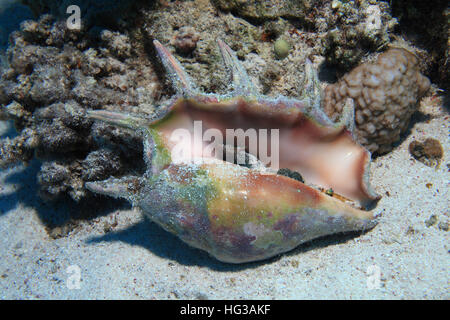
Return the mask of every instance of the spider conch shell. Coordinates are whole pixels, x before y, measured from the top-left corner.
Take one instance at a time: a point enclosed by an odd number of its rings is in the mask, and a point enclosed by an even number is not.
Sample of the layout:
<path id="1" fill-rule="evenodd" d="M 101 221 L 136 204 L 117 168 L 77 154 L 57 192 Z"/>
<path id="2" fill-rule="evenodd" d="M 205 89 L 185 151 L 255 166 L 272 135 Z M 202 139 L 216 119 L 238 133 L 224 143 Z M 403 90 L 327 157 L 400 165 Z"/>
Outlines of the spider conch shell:
<path id="1" fill-rule="evenodd" d="M 148 168 L 144 177 L 125 177 L 86 183 L 87 188 L 94 192 L 128 199 L 152 220 L 190 245 L 206 251 L 219 260 L 231 263 L 241 263 L 266 259 L 294 248 L 302 243 L 321 236 L 342 232 L 370 229 L 377 224 L 374 214 L 365 208 L 373 206 L 380 197 L 369 186 L 369 166 L 371 154 L 352 139 L 353 109 L 349 100 L 340 121 L 334 124 L 320 108 L 321 92 L 317 74 L 308 59 L 306 63 L 303 93 L 300 100 L 283 97 L 272 98 L 258 94 L 234 53 L 223 41 L 218 42 L 225 64 L 232 74 L 233 91 L 226 95 L 204 94 L 198 91 L 177 60 L 155 39 L 154 45 L 177 90 L 176 94 L 165 107 L 165 115 L 153 120 L 134 115 L 98 110 L 89 112 L 89 117 L 142 132 L 144 139 L 144 155 Z M 203 133 L 209 128 L 225 135 L 227 129 L 278 129 L 279 167 L 302 173 L 306 183 L 278 174 L 245 148 L 235 151 L 247 156 L 251 163 L 245 166 L 203 153 L 209 145 L 195 137 L 195 124 L 201 121 Z M 189 138 L 184 146 L 189 151 L 188 156 L 175 159 L 173 151 L 177 145 L 172 138 L 175 131 L 182 128 Z M 225 154 L 234 146 L 222 145 Z M 332 189 L 332 194 L 322 191 Z"/>

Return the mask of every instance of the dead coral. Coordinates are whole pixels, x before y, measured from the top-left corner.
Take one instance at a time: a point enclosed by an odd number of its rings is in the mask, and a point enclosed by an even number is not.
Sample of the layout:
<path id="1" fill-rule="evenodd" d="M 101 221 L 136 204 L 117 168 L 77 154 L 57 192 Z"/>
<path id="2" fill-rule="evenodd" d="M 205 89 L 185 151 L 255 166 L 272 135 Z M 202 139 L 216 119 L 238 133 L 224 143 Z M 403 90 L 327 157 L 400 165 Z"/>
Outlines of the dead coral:
<path id="1" fill-rule="evenodd" d="M 128 58 L 132 55 L 133 52 L 130 40 L 127 36 L 118 32 L 112 32 L 108 30 L 104 30 L 101 34 L 101 39 L 106 43 L 106 47 L 111 51 L 111 53 L 121 59 Z"/>
<path id="2" fill-rule="evenodd" d="M 42 198 L 49 199 L 54 199 L 62 193 L 66 191 L 70 186 L 71 173 L 69 168 L 68 168 L 63 165 L 56 162 L 45 162 L 42 166 L 37 178 L 40 186 L 40 194 Z"/>
<path id="3" fill-rule="evenodd" d="M 33 130 L 27 128 L 22 131 L 20 135 L 12 139 L 7 138 L 0 141 L 0 168 L 6 168 L 19 161 L 26 162 L 30 161 L 34 155 L 34 150 L 38 144 L 38 138 L 36 134 Z"/>
<path id="4" fill-rule="evenodd" d="M 11 44 L 8 50 L 9 64 L 0 74 L 0 119 L 13 119 L 19 134 L 16 138 L 1 140 L 1 166 L 5 167 L 20 161 L 29 161 L 36 154 L 43 162 L 38 181 L 41 187 L 41 196 L 52 199 L 67 193 L 77 201 L 86 196 L 84 181 L 101 179 L 111 175 L 120 175 L 126 166 L 122 163 L 133 163 L 137 171 L 142 163 L 141 144 L 136 134 L 122 131 L 106 126 L 102 127 L 102 139 L 98 138 L 99 126 L 93 126 L 91 121 L 85 117 L 86 108 L 102 108 L 151 114 L 154 110 L 149 107 L 160 94 L 156 76 L 141 46 L 132 46 L 128 35 L 107 30 L 99 31 L 100 41 L 92 39 L 92 33 L 81 30 L 75 33 L 67 29 L 65 24 L 54 20 L 50 15 L 44 15 L 37 21 L 23 22 L 21 30 L 11 35 Z"/>
<path id="5" fill-rule="evenodd" d="M 111 176 L 119 174 L 121 169 L 123 168 L 123 165 L 118 154 L 107 149 L 103 149 L 91 152 L 82 162 L 83 170 L 81 174 L 83 181 L 89 181 L 102 180 L 107 178 Z"/>
<path id="6" fill-rule="evenodd" d="M 116 176 L 120 175 L 125 166 L 118 152 L 102 148 L 102 149 L 90 152 L 84 160 L 75 159 L 68 161 L 67 159 L 55 161 L 46 161 L 44 162 L 38 175 L 38 182 L 40 187 L 39 192 L 41 197 L 45 199 L 51 200 L 67 193 L 77 202 L 86 196 L 86 191 L 84 187 L 84 182 L 100 179 L 104 179 L 110 176 Z"/>
<path id="7" fill-rule="evenodd" d="M 13 100 L 11 103 L 3 107 L 0 107 L 0 120 L 14 120 L 14 124 L 16 129 L 20 131 L 24 128 L 33 124 L 32 113 L 24 109 L 23 105 L 20 104 Z"/>
<path id="8" fill-rule="evenodd" d="M 339 70 L 347 71 L 358 64 L 365 54 L 378 51 L 388 45 L 390 41 L 390 33 L 392 33 L 397 23 L 396 19 L 391 16 L 388 3 L 384 2 L 377 2 L 373 4 L 369 1 L 359 1 L 356 3 L 353 1 L 340 1 L 336 0 L 331 2 L 331 11 L 329 7 L 324 10 L 324 22 L 317 18 L 317 26 L 320 30 L 327 31 L 323 40 L 323 53 L 326 57 L 327 63 L 336 66 Z"/>
<path id="9" fill-rule="evenodd" d="M 322 41 L 321 52 L 326 58 L 329 64 L 337 67 L 342 71 L 347 71 L 357 65 L 366 54 L 378 51 L 390 43 L 391 39 L 390 35 L 398 24 L 396 19 L 391 16 L 389 3 L 380 1 L 341 1 L 337 0 L 331 1 L 316 0 L 300 1 L 234 1 L 214 0 L 213 3 L 220 9 L 248 19 L 260 21 L 273 20 L 278 18 L 293 19 L 306 30 L 313 30 L 321 34 Z M 267 38 L 267 32 L 262 36 Z M 269 31 L 269 35 L 274 33 Z"/>
<path id="10" fill-rule="evenodd" d="M 82 23 L 86 23 L 88 25 L 107 23 L 111 23 L 126 12 L 128 11 L 132 11 L 133 7 L 139 0 L 129 0 L 125 1 L 109 0 L 27 0 L 20 0 L 20 2 L 26 5 L 31 9 L 35 16 L 39 16 L 43 14 L 51 14 L 56 17 L 66 19 L 67 17 L 67 8 L 72 5 L 76 5 L 80 8 L 83 19 Z"/>
<path id="11" fill-rule="evenodd" d="M 323 103 L 324 110 L 335 120 L 341 114 L 344 103 L 347 98 L 352 98 L 355 103 L 355 115 L 357 140 L 372 152 L 383 153 L 390 151 L 393 143 L 400 139 L 400 134 L 406 130 L 411 116 L 417 108 L 419 99 L 429 90 L 430 81 L 421 74 L 417 66 L 418 62 L 416 57 L 404 49 L 392 49 L 380 55 L 375 64 L 367 63 L 359 66 L 342 78 L 338 83 L 328 86 L 325 91 Z"/>
<path id="12" fill-rule="evenodd" d="M 317 4 L 321 2 L 317 0 L 305 0 L 301 1 L 295 0 L 277 0 L 273 1 L 265 0 L 264 1 L 256 0 L 245 1 L 239 0 L 213 0 L 212 3 L 220 9 L 226 11 L 230 11 L 238 15 L 246 18 L 262 20 L 272 19 L 280 17 L 302 19 L 306 19 L 308 13 L 310 13 Z"/>

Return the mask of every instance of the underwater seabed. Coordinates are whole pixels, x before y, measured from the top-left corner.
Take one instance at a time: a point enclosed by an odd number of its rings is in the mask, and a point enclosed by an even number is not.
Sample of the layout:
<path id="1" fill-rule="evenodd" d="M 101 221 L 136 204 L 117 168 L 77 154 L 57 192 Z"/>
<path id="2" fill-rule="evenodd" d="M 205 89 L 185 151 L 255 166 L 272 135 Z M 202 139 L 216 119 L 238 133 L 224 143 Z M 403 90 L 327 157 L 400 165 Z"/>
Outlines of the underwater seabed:
<path id="1" fill-rule="evenodd" d="M 40 165 L 36 160 L 27 167 L 21 166 L 1 171 L 0 194 L 0 273 L 0 286 L 1 298 L 23 299 L 48 298 L 87 298 L 228 299 L 244 298 L 273 299 L 389 299 L 448 299 L 448 282 L 450 262 L 448 258 L 448 232 L 439 228 L 441 220 L 448 216 L 448 159 L 444 158 L 439 169 L 430 168 L 412 159 L 408 151 L 408 145 L 412 140 L 425 134 L 438 138 L 443 144 L 444 150 L 449 150 L 450 146 L 447 137 L 449 126 L 441 106 L 429 106 L 429 113 L 437 116 L 428 122 L 419 122 L 414 125 L 409 136 L 390 154 L 376 158 L 372 165 L 372 182 L 377 192 L 383 195 L 377 207 L 381 214 L 380 223 L 367 233 L 338 235 L 318 239 L 300 246 L 292 251 L 266 261 L 233 266 L 219 262 L 202 251 L 192 248 L 148 220 L 124 203 L 117 202 L 93 218 L 76 221 L 66 226 L 67 218 L 73 203 L 54 206 L 36 199 L 36 173 Z M 80 270 L 81 280 L 79 289 L 68 288 L 68 279 L 75 271 Z M 433 215 L 440 217 L 434 224 L 428 222 Z M 9 127 L 3 125 L 4 132 Z"/>
<path id="2" fill-rule="evenodd" d="M 449 213 L 450 151 L 448 102 L 435 95 L 424 98 L 412 118 L 407 130 L 391 151 L 372 160 L 370 171 L 370 183 L 381 198 L 374 209 L 378 224 L 370 230 L 325 236 L 305 243 L 290 251 L 262 261 L 239 264 L 222 263 L 202 250 L 191 247 L 147 218 L 126 201 L 98 196 L 94 201 L 77 202 L 64 192 L 58 193 L 59 199 L 55 201 L 44 200 L 37 195 L 43 191 L 37 180 L 47 160 L 32 159 L 29 163 L 0 170 L 0 299 L 445 299 L 449 299 L 450 262 Z M 338 28 L 330 29 L 335 13 L 346 14 L 360 26 L 365 24 L 365 15 L 351 10 L 347 1 L 332 1 L 337 7 L 330 11 L 319 9 L 305 16 L 301 1 L 293 10 L 309 23 L 305 26 L 292 25 L 292 11 L 278 17 L 271 9 L 266 12 L 245 7 L 225 11 L 236 2 L 195 0 L 171 2 L 160 10 L 141 11 L 139 18 L 151 20 L 155 24 L 139 29 L 145 37 L 161 40 L 199 81 L 202 88 L 222 88 L 217 78 L 222 76 L 221 70 L 211 73 L 217 67 L 215 57 L 204 44 L 224 31 L 213 26 L 226 23 L 226 43 L 239 49 L 239 59 L 248 67 L 257 67 L 251 76 L 268 94 L 297 91 L 300 78 L 293 70 L 303 66 L 305 56 L 317 51 L 319 32 L 327 42 L 326 53 L 319 53 L 350 71 L 350 65 L 368 53 L 365 48 L 348 45 L 351 32 L 342 20 Z M 128 35 L 119 31 L 106 30 L 98 35 L 104 43 L 101 51 L 88 47 L 75 51 L 89 61 L 89 77 L 75 72 L 69 76 L 78 82 L 77 99 L 85 99 L 86 104 L 73 103 L 76 110 L 112 104 L 125 99 L 127 90 L 137 94 L 131 98 L 142 103 L 139 107 L 152 105 L 156 96 L 167 94 L 166 84 L 155 76 L 150 52 L 145 52 L 145 60 L 140 61 Z M 19 22 L 33 15 L 15 0 L 0 0 L 0 64 L 5 65 L 5 51 L 10 32 L 19 28 Z M 429 166 L 414 158 L 411 152 L 411 145 L 431 137 L 442 144 L 443 155 L 439 166 Z M 372 47 L 381 47 L 389 34 L 395 30 L 396 24 L 386 7 L 388 2 L 381 1 L 382 10 L 371 12 L 383 20 L 379 36 L 373 37 L 366 27 L 358 31 Z M 56 64 L 52 65 L 43 59 L 34 66 L 34 80 L 48 70 L 50 87 L 59 89 L 52 77 L 59 72 L 62 47 L 53 57 Z M 43 111 L 50 113 L 55 91 L 37 90 L 33 93 Z M 272 38 L 281 29 L 285 38 L 296 43 L 283 49 L 284 53 L 273 52 Z M 11 121 L 0 121 L 0 139 L 18 137 Z M 97 68 L 115 89 L 89 82 Z M 97 3 L 100 13 L 113 0 L 95 1 L 73 0 L 84 4 Z M 166 28 L 174 12 L 185 12 L 177 24 Z M 45 114 L 37 125 L 51 133 L 54 127 L 44 127 Z M 421 48 L 415 49 L 425 57 L 437 55 Z M 18 46 L 13 53 L 18 57 L 27 46 Z M 64 7 L 59 7 L 52 13 L 65 16 Z M 19 81 L 14 83 L 22 94 L 26 87 Z M 135 64 L 144 70 L 141 75 L 133 73 Z M 197 10 L 204 10 L 198 19 L 190 19 Z M 38 51 L 43 52 L 49 47 L 39 43 Z M 117 1 L 120 13 L 127 6 Z M 338 92 L 337 83 L 328 93 Z M 57 32 L 51 41 L 61 41 Z M 28 68 L 24 68 L 21 78 L 25 79 Z M 63 98 L 74 92 L 70 92 L 60 92 Z M 97 16 L 93 13 L 89 18 L 96 22 Z M 147 84 L 148 94 L 140 91 Z M 183 28 L 187 20 L 192 28 Z M 125 112 L 133 108 L 124 104 Z M 274 1 L 274 7 L 280 5 L 281 1 Z M 102 60 L 112 62 L 101 66 Z M 52 22 L 40 21 L 40 26 Z M 318 20 L 310 21 L 315 13 Z M 328 95 L 330 102 L 337 97 Z M 83 180 L 79 191 L 85 189 Z M 261 23 L 266 18 L 270 23 Z"/>

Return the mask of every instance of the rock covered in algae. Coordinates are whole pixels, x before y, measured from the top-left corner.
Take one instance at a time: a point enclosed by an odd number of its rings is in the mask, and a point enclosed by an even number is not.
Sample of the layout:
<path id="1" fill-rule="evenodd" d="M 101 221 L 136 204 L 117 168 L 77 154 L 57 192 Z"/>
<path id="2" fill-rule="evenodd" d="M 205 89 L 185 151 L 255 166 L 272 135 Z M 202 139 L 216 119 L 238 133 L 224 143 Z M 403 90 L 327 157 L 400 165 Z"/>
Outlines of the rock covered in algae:
<path id="1" fill-rule="evenodd" d="M 347 71 L 356 66 L 367 53 L 376 52 L 385 47 L 391 42 L 391 35 L 398 23 L 396 19 L 392 17 L 388 3 L 380 1 L 343 1 L 335 0 L 330 2 L 330 6 L 325 12 L 325 23 L 319 27 L 326 31 L 325 36 L 322 41 L 324 54 L 328 63 L 335 66 L 341 70 Z"/>
<path id="2" fill-rule="evenodd" d="M 199 36 L 195 29 L 191 27 L 186 26 L 179 29 L 175 34 L 172 43 L 178 52 L 180 52 L 184 54 L 188 54 L 192 52 L 196 47 L 199 40 Z"/>
<path id="3" fill-rule="evenodd" d="M 102 124 L 93 124 L 85 115 L 86 108 L 123 108 L 133 111 L 139 106 L 140 112 L 152 114 L 154 101 L 160 94 L 160 87 L 151 63 L 135 52 L 143 49 L 137 46 L 131 47 L 129 35 L 104 29 L 94 32 L 85 30 L 75 31 L 68 30 L 64 21 L 59 21 L 48 15 L 42 15 L 38 21 L 27 20 L 21 24 L 21 29 L 11 35 L 11 43 L 8 49 L 9 64 L 1 70 L 0 93 L 0 115 L 3 120 L 12 119 L 19 134 L 16 138 L 2 140 L 0 144 L 2 168 L 20 161 L 29 162 L 36 154 L 43 162 L 38 181 L 41 187 L 41 194 L 48 198 L 54 198 L 67 193 L 77 201 L 85 197 L 84 182 L 101 176 L 118 175 L 133 162 L 137 170 L 143 158 L 139 156 L 142 151 L 140 140 L 135 134 Z M 98 168 L 93 173 L 92 164 Z"/>
<path id="4" fill-rule="evenodd" d="M 430 81 L 419 72 L 417 58 L 406 50 L 395 48 L 380 55 L 375 63 L 362 64 L 347 74 L 337 83 L 328 86 L 325 91 L 323 105 L 325 111 L 335 118 L 339 115 L 347 98 L 353 98 L 356 108 L 355 112 L 356 132 L 359 141 L 372 152 L 384 153 L 392 150 L 392 144 L 400 139 L 400 135 L 406 130 L 411 116 L 417 108 L 419 99 L 426 93 L 430 86 Z"/>
<path id="5" fill-rule="evenodd" d="M 262 20 L 278 18 L 278 17 L 293 18 L 301 19 L 306 17 L 307 14 L 312 11 L 314 6 L 321 2 L 317 0 L 304 0 L 300 1 L 296 0 L 277 0 L 273 1 L 267 0 L 260 1 L 256 0 L 245 1 L 241 0 L 211 0 L 220 10 L 231 11 L 243 17 Z"/>
<path id="6" fill-rule="evenodd" d="M 398 23 L 396 19 L 392 17 L 389 4 L 385 2 L 369 1 L 319 1 L 315 0 L 295 1 L 244 1 L 236 0 L 230 1 L 216 0 L 212 2 L 222 10 L 230 11 L 235 14 L 246 18 L 264 21 L 279 19 L 295 19 L 307 29 L 311 28 L 323 34 L 321 51 L 325 56 L 329 64 L 336 66 L 340 69 L 346 71 L 358 64 L 365 54 L 378 51 L 391 42 L 391 34 Z"/>

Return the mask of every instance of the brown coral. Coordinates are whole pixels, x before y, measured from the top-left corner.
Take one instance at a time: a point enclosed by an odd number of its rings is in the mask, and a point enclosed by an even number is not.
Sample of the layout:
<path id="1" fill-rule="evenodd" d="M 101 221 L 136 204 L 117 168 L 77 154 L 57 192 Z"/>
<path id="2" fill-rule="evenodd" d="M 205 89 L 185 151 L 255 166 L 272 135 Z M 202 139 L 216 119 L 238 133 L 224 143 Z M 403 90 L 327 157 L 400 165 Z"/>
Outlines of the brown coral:
<path id="1" fill-rule="evenodd" d="M 430 81 L 420 73 L 417 58 L 405 49 L 395 48 L 380 55 L 374 64 L 363 64 L 344 76 L 340 81 L 326 88 L 323 103 L 324 109 L 332 118 L 337 119 L 342 110 L 346 98 L 352 98 L 355 103 L 355 112 L 356 132 L 358 141 L 372 152 L 383 153 L 390 151 L 393 143 L 400 139 L 400 134 L 406 130 L 410 119 L 417 107 L 418 101 L 429 89 Z"/>

